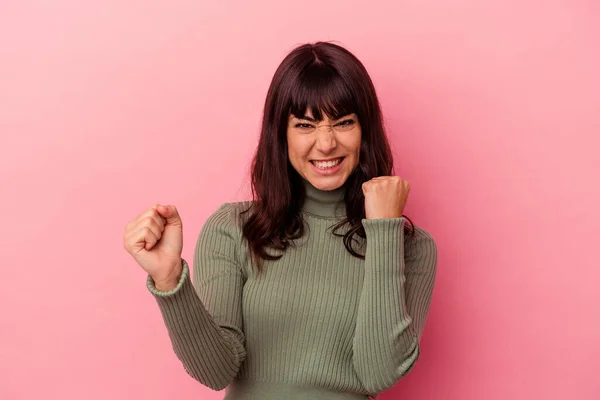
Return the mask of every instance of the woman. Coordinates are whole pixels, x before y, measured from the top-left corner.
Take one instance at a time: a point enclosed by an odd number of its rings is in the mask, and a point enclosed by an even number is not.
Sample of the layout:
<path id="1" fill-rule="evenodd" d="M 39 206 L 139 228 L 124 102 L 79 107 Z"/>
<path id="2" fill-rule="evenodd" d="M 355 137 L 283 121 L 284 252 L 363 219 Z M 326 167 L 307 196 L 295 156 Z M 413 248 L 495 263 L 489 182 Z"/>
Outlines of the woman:
<path id="1" fill-rule="evenodd" d="M 147 286 L 157 301 L 176 354 L 190 376 L 216 391 L 227 387 L 226 399 L 367 399 L 389 389 L 413 368 L 420 354 L 420 342 L 433 290 L 438 252 L 432 236 L 402 215 L 410 187 L 407 181 L 392 175 L 392 155 L 385 134 L 375 89 L 363 64 L 344 48 L 331 43 L 319 42 L 296 47 L 282 62 L 272 80 L 265 103 L 260 139 L 252 167 L 253 201 L 224 204 L 207 219 L 196 241 L 193 286 L 188 264 L 182 257 L 182 223 L 175 206 L 154 205 L 132 220 L 126 227 L 125 247 L 148 274 Z"/>

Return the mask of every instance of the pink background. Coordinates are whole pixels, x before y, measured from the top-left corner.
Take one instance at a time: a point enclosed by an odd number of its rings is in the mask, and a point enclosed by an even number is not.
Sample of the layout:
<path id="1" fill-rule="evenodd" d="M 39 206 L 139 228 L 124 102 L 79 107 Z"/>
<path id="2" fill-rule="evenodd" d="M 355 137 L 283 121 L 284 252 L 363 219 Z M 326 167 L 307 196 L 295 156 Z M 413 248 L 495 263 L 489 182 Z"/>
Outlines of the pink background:
<path id="1" fill-rule="evenodd" d="M 381 399 L 499 399 L 600 399 L 599 245 L 600 231 L 599 149 L 600 117 L 600 7 L 595 0 L 536 1 L 532 0 L 395 1 L 365 2 L 309 0 L 294 4 L 282 1 L 0 1 L 0 183 L 1 187 L 0 396 L 4 399 L 221 399 L 225 393 L 211 391 L 187 376 L 173 353 L 156 304 L 145 286 L 145 274 L 121 246 L 125 223 L 155 202 L 177 205 L 185 226 L 184 256 L 191 260 L 195 240 L 204 220 L 220 203 L 247 198 L 246 176 L 257 137 L 261 110 L 270 78 L 284 55 L 300 42 L 334 39 L 355 53 L 367 67 L 379 92 L 395 150 L 397 173 L 412 183 L 406 214 L 434 235 L 439 247 L 438 278 L 417 368 Z"/>

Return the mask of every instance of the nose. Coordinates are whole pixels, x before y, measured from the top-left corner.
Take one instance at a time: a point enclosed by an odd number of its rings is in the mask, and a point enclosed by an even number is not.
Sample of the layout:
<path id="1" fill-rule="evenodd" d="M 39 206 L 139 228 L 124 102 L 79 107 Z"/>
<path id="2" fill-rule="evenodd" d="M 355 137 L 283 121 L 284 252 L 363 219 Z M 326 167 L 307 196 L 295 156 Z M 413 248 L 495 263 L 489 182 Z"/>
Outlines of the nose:
<path id="1" fill-rule="evenodd" d="M 317 134 L 316 147 L 320 152 L 324 154 L 328 154 L 336 148 L 337 144 L 334 131 L 329 125 L 328 127 L 321 127 L 317 130 Z"/>

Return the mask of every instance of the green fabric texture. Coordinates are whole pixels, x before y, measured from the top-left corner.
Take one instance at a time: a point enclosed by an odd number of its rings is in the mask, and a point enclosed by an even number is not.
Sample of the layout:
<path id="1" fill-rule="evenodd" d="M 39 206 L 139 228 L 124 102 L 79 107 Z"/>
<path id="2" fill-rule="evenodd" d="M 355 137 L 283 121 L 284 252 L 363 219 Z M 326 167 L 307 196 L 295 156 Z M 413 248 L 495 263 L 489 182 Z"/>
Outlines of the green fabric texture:
<path id="1" fill-rule="evenodd" d="M 260 276 L 250 265 L 248 252 L 241 231 L 244 216 L 239 214 L 251 204 L 247 202 L 225 203 L 207 219 L 197 239 L 192 274 L 185 258 L 181 278 L 177 286 L 169 292 L 158 291 L 149 275 L 146 285 L 158 303 L 175 353 L 190 376 L 213 390 L 226 389 L 225 400 L 320 399 L 342 400 L 374 398 L 394 385 L 413 368 L 420 355 L 420 341 L 430 306 L 436 273 L 437 248 L 431 234 L 416 225 L 414 237 L 404 233 L 405 218 L 362 220 L 367 241 L 360 239 L 358 248 L 365 256 L 365 260 L 354 257 L 346 250 L 342 237 L 334 236 L 330 228 L 344 216 L 343 188 L 332 191 L 320 191 L 305 181 L 307 195 L 302 213 L 307 227 L 305 235 L 283 253 L 272 250 L 271 254 L 284 254 L 278 261 L 265 261 Z"/>

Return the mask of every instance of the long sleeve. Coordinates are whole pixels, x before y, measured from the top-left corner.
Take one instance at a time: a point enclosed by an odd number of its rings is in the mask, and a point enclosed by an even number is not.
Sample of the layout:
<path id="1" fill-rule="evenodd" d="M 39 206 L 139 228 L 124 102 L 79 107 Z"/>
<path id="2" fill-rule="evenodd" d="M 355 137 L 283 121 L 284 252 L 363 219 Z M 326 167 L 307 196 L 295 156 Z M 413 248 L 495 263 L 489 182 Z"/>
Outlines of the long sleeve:
<path id="1" fill-rule="evenodd" d="M 193 286 L 188 265 L 183 259 L 183 271 L 179 283 L 173 290 L 166 292 L 157 290 L 152 279 L 148 275 L 147 286 L 156 299 L 169 334 L 173 349 L 188 374 L 201 383 L 214 390 L 222 390 L 233 380 L 246 356 L 244 340 L 241 297 L 245 279 L 237 257 L 240 244 L 239 231 L 236 227 L 236 216 L 232 207 L 226 203 L 208 218 L 199 234 L 195 249 Z"/>
<path id="2" fill-rule="evenodd" d="M 382 392 L 390 389 L 400 378 L 408 373 L 415 364 L 420 354 L 419 344 L 429 309 L 435 280 L 437 257 L 437 248 L 433 239 L 425 230 L 416 227 L 415 236 L 405 239 L 404 230 L 405 218 L 362 220 L 367 240 L 364 268 L 365 269 L 363 287 L 359 303 L 355 335 L 353 343 L 353 362 L 358 378 L 369 392 Z"/>

